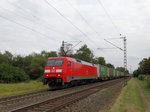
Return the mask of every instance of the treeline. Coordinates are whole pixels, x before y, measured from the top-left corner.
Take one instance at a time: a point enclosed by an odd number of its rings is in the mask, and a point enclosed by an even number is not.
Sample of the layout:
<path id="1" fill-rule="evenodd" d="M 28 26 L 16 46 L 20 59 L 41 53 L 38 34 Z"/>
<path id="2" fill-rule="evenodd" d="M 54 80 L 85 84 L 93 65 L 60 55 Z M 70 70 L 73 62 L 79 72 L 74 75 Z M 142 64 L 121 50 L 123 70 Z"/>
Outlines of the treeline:
<path id="1" fill-rule="evenodd" d="M 150 57 L 148 58 L 144 58 L 139 64 L 139 65 L 138 69 L 133 72 L 134 76 L 137 77 L 141 74 L 148 75 L 150 76 Z"/>
<path id="2" fill-rule="evenodd" d="M 61 55 L 59 54 L 62 54 L 60 50 L 58 54 L 57 55 L 56 51 L 52 51 L 48 52 L 47 51 L 43 51 L 40 53 L 33 53 L 26 56 L 16 55 L 14 55 L 8 51 L 3 52 L 5 53 L 0 53 L 0 82 L 3 83 L 15 82 L 26 81 L 31 79 L 33 80 L 38 78 L 42 76 L 43 74 L 44 68 L 48 57 L 57 57 Z M 115 66 L 109 63 L 106 63 L 104 57 L 95 57 L 91 50 L 86 46 L 88 45 L 84 45 L 75 53 L 70 55 L 75 58 L 76 58 L 89 62 L 93 63 L 98 64 L 104 65 L 111 68 L 115 68 L 113 67 Z M 117 67 L 116 69 L 120 71 L 124 72 L 124 68 L 122 67 Z"/>
<path id="3" fill-rule="evenodd" d="M 26 81 L 30 79 L 36 79 L 42 76 L 44 69 L 44 67 L 48 57 L 57 57 L 57 56 L 56 52 L 49 52 L 43 51 L 40 53 L 34 53 L 27 55 L 29 56 L 25 56 L 17 55 L 18 56 L 13 55 L 8 51 L 3 52 L 5 53 L 0 53 L 0 82 L 15 82 Z"/>

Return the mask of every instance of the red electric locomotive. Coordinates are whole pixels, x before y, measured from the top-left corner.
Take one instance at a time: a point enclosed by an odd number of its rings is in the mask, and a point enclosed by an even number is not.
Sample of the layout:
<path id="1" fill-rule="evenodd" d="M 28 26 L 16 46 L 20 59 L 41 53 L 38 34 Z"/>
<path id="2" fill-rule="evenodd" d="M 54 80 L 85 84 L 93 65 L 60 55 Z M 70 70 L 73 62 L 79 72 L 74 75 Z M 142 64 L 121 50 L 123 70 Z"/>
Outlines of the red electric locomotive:
<path id="1" fill-rule="evenodd" d="M 43 84 L 48 84 L 50 88 L 55 88 L 64 87 L 66 86 L 75 84 L 88 81 L 90 80 L 97 79 L 97 73 L 96 68 L 93 64 L 77 59 L 76 59 L 69 57 L 51 57 L 53 58 L 48 58 L 47 64 L 46 64 L 44 72 L 44 77 Z"/>

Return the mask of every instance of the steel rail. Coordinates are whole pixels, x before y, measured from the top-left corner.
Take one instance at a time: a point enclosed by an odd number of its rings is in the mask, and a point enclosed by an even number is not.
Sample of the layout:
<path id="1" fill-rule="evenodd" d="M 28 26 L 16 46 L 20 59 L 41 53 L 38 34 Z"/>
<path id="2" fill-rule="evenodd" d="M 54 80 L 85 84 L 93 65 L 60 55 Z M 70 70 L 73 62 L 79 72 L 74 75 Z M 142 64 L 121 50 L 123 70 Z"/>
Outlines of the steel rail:
<path id="1" fill-rule="evenodd" d="M 44 101 L 39 103 L 33 104 L 32 105 L 19 108 L 16 109 L 11 111 L 12 112 L 29 112 L 27 111 L 33 112 L 35 111 L 50 112 L 59 110 L 65 106 L 69 105 L 70 104 L 86 97 L 90 95 L 103 89 L 111 86 L 122 81 L 124 79 L 115 79 L 117 80 L 113 80 L 105 82 L 89 87 L 86 88 L 82 90 L 74 92 L 75 93 L 71 93 L 61 96 L 51 99 Z"/>

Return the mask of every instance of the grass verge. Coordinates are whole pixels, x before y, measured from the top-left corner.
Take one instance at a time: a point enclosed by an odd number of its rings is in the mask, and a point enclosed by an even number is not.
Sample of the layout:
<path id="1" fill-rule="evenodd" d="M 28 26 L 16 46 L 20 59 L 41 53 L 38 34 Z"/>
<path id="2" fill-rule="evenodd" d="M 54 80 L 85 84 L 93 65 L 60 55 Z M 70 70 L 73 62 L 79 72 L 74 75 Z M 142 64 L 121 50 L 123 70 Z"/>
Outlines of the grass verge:
<path id="1" fill-rule="evenodd" d="M 136 84 L 136 80 L 137 79 L 133 78 L 128 82 L 128 85 L 122 89 L 121 93 L 117 100 L 116 101 L 116 102 L 112 107 L 110 111 L 113 112 L 145 112 L 145 107 L 142 99 L 140 95 L 140 92 Z"/>
<path id="2" fill-rule="evenodd" d="M 144 95 L 147 99 L 150 103 L 150 87 L 149 89 L 146 81 L 138 80 L 137 78 L 136 80 L 142 88 Z"/>
<path id="3" fill-rule="evenodd" d="M 44 89 L 48 89 L 48 86 L 46 86 L 42 85 L 42 82 L 36 81 L 30 81 L 28 82 L 17 83 L 11 84 L 0 84 L 0 97 L 9 96 L 23 93 L 36 91 Z"/>

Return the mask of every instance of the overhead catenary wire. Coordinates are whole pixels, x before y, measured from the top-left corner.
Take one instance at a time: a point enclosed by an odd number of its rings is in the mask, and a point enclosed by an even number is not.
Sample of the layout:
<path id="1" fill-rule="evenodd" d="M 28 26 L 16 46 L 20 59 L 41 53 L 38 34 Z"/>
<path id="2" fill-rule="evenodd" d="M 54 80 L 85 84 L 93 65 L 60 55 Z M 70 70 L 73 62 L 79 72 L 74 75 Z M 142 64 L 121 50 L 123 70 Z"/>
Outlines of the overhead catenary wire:
<path id="1" fill-rule="evenodd" d="M 41 26 L 42 26 L 47 29 L 51 31 L 56 32 L 56 33 L 61 35 L 61 34 L 65 35 L 69 37 L 70 36 L 66 34 L 61 32 L 56 31 L 50 27 L 48 26 L 43 25 L 45 24 L 38 23 L 34 23 Z M 9 11 L 9 10 L 1 7 L 2 10 L 3 8 L 3 10 L 11 12 L 11 14 L 18 16 L 19 16 L 24 19 L 29 21 L 33 22 L 33 20 L 27 17 L 20 14 L 14 13 L 13 11 Z"/>
<path id="2" fill-rule="evenodd" d="M 95 45 L 93 40 L 90 39 L 87 34 L 86 34 L 81 30 L 69 19 L 65 16 L 55 7 L 50 3 L 49 4 L 48 0 L 44 0 L 46 4 L 52 8 L 61 16 L 67 21 L 75 28 L 82 34 L 94 43 L 92 44 Z"/>
<path id="3" fill-rule="evenodd" d="M 91 26 L 85 18 L 83 15 L 82 17 L 82 15 L 78 9 L 73 6 L 69 0 L 66 0 L 67 3 L 77 12 L 82 19 L 88 26 L 92 31 L 93 29 L 93 33 L 94 31 L 98 37 L 99 36 L 100 38 L 100 36 L 96 30 Z"/>
<path id="4" fill-rule="evenodd" d="M 31 12 L 21 7 L 20 6 L 13 3 L 8 0 L 6 1 L 10 2 L 8 3 L 19 9 L 27 13 L 31 13 Z M 52 27 L 47 26 L 43 25 L 45 24 L 35 23 L 41 25 L 46 28 L 46 27 L 50 30 L 56 32 L 66 35 L 69 37 L 71 36 L 71 35 L 60 32 L 57 31 L 52 28 Z M 84 32 L 77 27 L 79 32 L 79 29 L 81 33 L 85 36 L 87 37 L 89 36 L 85 34 Z M 37 19 L 41 19 L 37 16 L 32 14 L 33 17 Z M 94 46 L 95 45 L 93 39 L 92 41 L 89 37 L 88 39 L 92 42 L 93 42 Z M 23 17 L 29 20 L 29 21 L 33 21 L 32 20 L 26 17 Z M 43 22 L 47 22 L 45 21 L 42 19 Z M 68 20 L 69 20 L 69 19 L 68 18 Z M 83 34 L 83 33 L 84 33 L 84 34 Z"/>
<path id="5" fill-rule="evenodd" d="M 107 40 L 110 40 L 119 39 L 121 38 L 107 38 Z"/>
<path id="6" fill-rule="evenodd" d="M 104 10 L 105 13 L 112 24 L 119 35 L 121 34 L 118 28 L 114 22 L 113 21 L 110 15 L 109 14 L 101 1 L 102 0 L 97 0 L 99 4 Z"/>
<path id="7" fill-rule="evenodd" d="M 109 14 L 101 1 L 102 0 L 97 0 L 100 7 L 101 6 L 102 7 L 106 15 L 112 24 L 118 34 L 121 35 L 121 34 L 118 28 L 114 22 L 113 21 L 110 15 Z M 105 39 L 104 38 L 105 41 L 112 45 L 116 48 L 120 49 L 120 50 L 124 51 L 125 50 L 121 48 L 112 43 Z M 109 40 L 114 39 L 119 39 L 117 38 L 108 38 Z M 106 49 L 105 47 L 104 49 Z M 109 48 L 108 47 L 108 49 L 109 49 Z"/>
<path id="8" fill-rule="evenodd" d="M 116 48 L 97 48 L 98 50 L 109 49 L 118 49 Z"/>
<path id="9" fill-rule="evenodd" d="M 71 35 L 58 31 L 53 28 L 54 26 L 53 27 L 49 27 L 48 24 L 48 22 L 40 18 L 34 14 L 30 15 L 36 19 L 40 20 L 48 25 L 46 26 L 45 24 L 37 23 L 36 24 L 42 25 L 44 27 L 50 30 L 59 34 L 62 34 L 67 36 L 70 37 Z M 21 7 L 20 6 L 13 3 L 8 0 L 7 0 L 8 2 L 8 3 L 17 8 L 20 10 L 22 10 L 22 11 L 27 13 L 31 13 L 32 12 L 28 11 L 25 9 Z M 23 16 L 25 18 L 29 20 L 29 21 L 33 21 L 32 20 L 25 16 Z M 7 10 L 6 8 L 5 10 Z M 22 16 L 23 14 L 22 12 Z M 2 8 L 2 7 L 1 6 L 1 8 Z M 3 9 L 4 9 L 4 8 L 3 7 Z M 18 13 L 18 15 L 19 15 L 19 14 Z M 21 15 L 21 14 L 20 14 L 20 15 Z"/>
<path id="10" fill-rule="evenodd" d="M 46 35 L 45 34 L 38 31 L 34 29 L 24 25 L 20 23 L 10 19 L 1 15 L 0 14 L 0 18 L 2 18 L 13 23 L 14 23 L 27 29 L 37 33 L 51 40 L 55 41 L 60 42 L 60 41 Z"/>
<path id="11" fill-rule="evenodd" d="M 71 48 L 72 49 L 81 43 L 83 41 L 79 41 L 78 43 Z"/>
<path id="12" fill-rule="evenodd" d="M 123 49 L 119 47 L 105 39 L 104 40 L 117 48 L 123 51 L 125 51 Z"/>
<path id="13" fill-rule="evenodd" d="M 31 12 L 27 10 L 13 3 L 8 0 L 7 1 L 8 3 L 21 10 L 24 12 L 30 13 L 28 12 Z M 36 18 L 36 16 L 32 15 L 30 15 L 34 18 Z"/>

